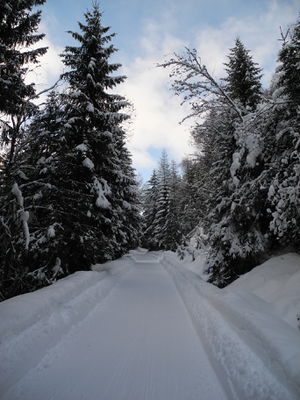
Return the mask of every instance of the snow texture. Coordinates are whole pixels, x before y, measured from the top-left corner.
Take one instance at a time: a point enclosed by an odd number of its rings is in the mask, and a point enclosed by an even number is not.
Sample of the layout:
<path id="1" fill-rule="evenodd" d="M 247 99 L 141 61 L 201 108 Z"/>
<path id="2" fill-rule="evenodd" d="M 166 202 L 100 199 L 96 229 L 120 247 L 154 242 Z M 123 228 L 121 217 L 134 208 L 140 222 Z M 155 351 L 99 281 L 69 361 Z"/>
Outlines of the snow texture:
<path id="1" fill-rule="evenodd" d="M 142 249 L 137 249 L 121 259 L 93 267 L 93 271 L 76 273 L 46 288 L 5 301 L 0 304 L 0 338 L 0 387 L 3 400 L 61 400 L 97 399 L 126 400 L 139 399 L 150 400 L 165 399 L 242 400 L 298 399 L 300 392 L 300 340 L 299 333 L 279 318 L 265 301 L 250 293 L 236 293 L 231 290 L 219 289 L 203 281 L 198 276 L 182 267 L 174 253 L 158 252 L 149 253 Z"/>
<path id="2" fill-rule="evenodd" d="M 106 195 L 109 195 L 111 192 L 109 187 L 106 181 L 102 179 L 101 183 L 96 177 L 93 183 L 93 189 L 96 194 L 96 203 L 95 203 L 97 207 L 106 209 L 110 207 L 110 202 L 107 200 Z"/>
<path id="3" fill-rule="evenodd" d="M 219 289 L 201 280 L 194 274 L 178 265 L 175 269 L 176 257 L 169 254 L 164 258 L 168 270 L 171 274 L 194 323 L 196 329 L 206 346 L 219 377 L 227 388 L 228 398 L 233 399 L 298 399 L 300 394 L 300 337 L 298 332 L 289 326 L 278 317 L 270 305 L 258 297 L 249 293 L 234 293 L 226 289 Z"/>
<path id="4" fill-rule="evenodd" d="M 94 168 L 94 164 L 87 156 L 83 161 L 82 163 L 84 167 L 89 168 L 87 169 L 93 170 Z"/>
<path id="5" fill-rule="evenodd" d="M 233 180 L 233 183 L 236 185 L 234 186 L 238 186 L 239 182 L 239 180 L 236 175 L 236 173 L 240 167 L 240 156 L 239 152 L 237 152 L 233 154 L 232 159 L 233 159 L 232 164 L 230 168 L 230 173 Z"/>
<path id="6" fill-rule="evenodd" d="M 12 187 L 12 191 L 11 189 L 12 194 L 16 197 L 17 202 L 20 208 L 19 212 L 20 216 L 20 220 L 22 221 L 25 240 L 25 249 L 28 250 L 30 241 L 30 235 L 28 222 L 29 218 L 29 212 L 24 210 L 24 199 L 21 191 L 19 188 L 18 184 L 15 182 Z"/>
<path id="7" fill-rule="evenodd" d="M 245 292 L 254 294 L 272 305 L 273 309 L 277 312 L 280 317 L 292 326 L 297 329 L 299 322 L 296 318 L 300 311 L 300 256 L 294 253 L 289 253 L 281 256 L 274 257 L 241 277 L 230 285 L 228 289 L 238 293 Z"/>
<path id="8" fill-rule="evenodd" d="M 88 148 L 86 144 L 82 143 L 83 144 L 77 145 L 75 149 L 84 153 L 84 152 L 88 151 Z"/>

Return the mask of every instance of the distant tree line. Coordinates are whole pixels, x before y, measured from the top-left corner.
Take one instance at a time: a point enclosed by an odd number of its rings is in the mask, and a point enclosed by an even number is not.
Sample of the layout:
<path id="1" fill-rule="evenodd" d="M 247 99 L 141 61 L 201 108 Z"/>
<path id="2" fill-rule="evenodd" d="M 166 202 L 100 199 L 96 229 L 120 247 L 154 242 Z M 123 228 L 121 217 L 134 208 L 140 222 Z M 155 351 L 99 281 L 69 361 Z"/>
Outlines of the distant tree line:
<path id="1" fill-rule="evenodd" d="M 50 91 L 46 103 L 38 107 L 34 101 L 37 97 L 35 85 L 26 83 L 25 78 L 32 63 L 38 65 L 39 57 L 46 53 L 47 48 L 33 48 L 45 35 L 36 33 L 42 16 L 35 6 L 42 6 L 46 0 L 3 0 L 0 9 L 0 131 L 1 135 L 0 178 L 0 298 L 3 299 L 47 285 L 59 278 L 78 270 L 89 269 L 92 264 L 109 260 L 119 257 L 132 248 L 137 246 L 140 226 L 140 214 L 136 180 L 129 153 L 125 144 L 126 134 L 121 124 L 130 117 L 123 110 L 129 105 L 124 98 L 113 91 L 126 77 L 114 75 L 121 65 L 108 61 L 116 50 L 110 42 L 115 34 L 109 34 L 109 28 L 102 26 L 102 16 L 97 4 L 84 15 L 85 23 L 79 23 L 79 32 L 69 32 L 77 44 L 65 48 L 62 57 L 66 72 L 60 77 L 65 83 L 63 92 Z"/>
<path id="2" fill-rule="evenodd" d="M 188 248 L 190 240 L 208 248 L 207 270 L 213 283 L 222 288 L 243 273 L 248 271 L 274 251 L 287 248 L 300 250 L 300 19 L 282 38 L 282 48 L 279 53 L 278 65 L 269 88 L 263 89 L 261 83 L 262 71 L 240 39 L 236 39 L 234 47 L 229 51 L 223 79 L 215 79 L 202 62 L 196 51 L 187 49 L 185 55 L 177 55 L 160 66 L 171 69 L 174 91 L 191 105 L 191 115 L 197 120 L 191 132 L 197 154 L 184 160 L 182 177 L 172 174 L 165 166 L 164 155 L 158 170 L 154 172 L 144 191 L 144 243 L 156 249 L 174 249 L 179 246 Z"/>

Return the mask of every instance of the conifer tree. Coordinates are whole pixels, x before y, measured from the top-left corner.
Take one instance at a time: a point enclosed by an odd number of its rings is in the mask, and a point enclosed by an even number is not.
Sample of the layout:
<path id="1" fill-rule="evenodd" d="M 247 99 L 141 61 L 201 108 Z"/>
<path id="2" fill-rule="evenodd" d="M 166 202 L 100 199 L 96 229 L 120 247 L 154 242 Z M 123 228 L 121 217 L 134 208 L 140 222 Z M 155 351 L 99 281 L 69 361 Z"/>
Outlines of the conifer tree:
<path id="1" fill-rule="evenodd" d="M 181 182 L 178 174 L 176 162 L 172 161 L 170 167 L 170 179 L 169 188 L 170 186 L 169 195 L 169 210 L 168 214 L 164 228 L 164 245 L 167 250 L 175 251 L 180 243 L 183 234 L 182 229 L 181 223 L 180 204 L 180 184 Z"/>
<path id="2" fill-rule="evenodd" d="M 144 223 L 143 236 L 142 242 L 143 246 L 151 250 L 157 249 L 157 244 L 154 240 L 154 235 L 153 237 L 154 229 L 154 222 L 157 211 L 158 189 L 159 182 L 158 177 L 157 171 L 153 170 L 152 174 L 148 182 L 144 191 L 143 200 L 143 219 Z"/>
<path id="3" fill-rule="evenodd" d="M 25 84 L 25 77 L 29 68 L 28 63 L 37 64 L 41 55 L 45 54 L 47 48 L 40 48 L 32 49 L 32 45 L 36 44 L 45 36 L 37 32 L 42 12 L 33 10 L 35 7 L 43 4 L 46 0 L 5 0 L 1 3 L 0 12 L 0 143 L 2 150 L 0 170 L 0 239 L 2 248 L 0 255 L 0 296 L 6 297 L 21 292 L 23 283 L 22 277 L 26 272 L 23 267 L 22 259 L 28 251 L 30 238 L 28 223 L 29 215 L 20 185 L 26 178 L 20 167 L 20 155 L 22 151 L 20 144 L 24 131 L 24 123 L 33 113 L 36 109 L 31 100 L 36 96 L 34 83 Z"/>
<path id="4" fill-rule="evenodd" d="M 48 96 L 44 107 L 35 115 L 27 129 L 26 137 L 23 141 L 23 151 L 21 160 L 22 170 L 27 178 L 20 186 L 26 202 L 30 217 L 29 221 L 30 231 L 30 244 L 27 255 L 23 260 L 23 264 L 26 271 L 23 281 L 28 287 L 34 289 L 52 283 L 63 274 L 58 249 L 61 244 L 61 237 L 59 233 L 63 231 L 63 227 L 60 223 L 60 213 L 65 211 L 61 208 L 58 166 L 58 159 L 61 148 L 61 135 L 64 125 L 64 107 L 61 95 L 52 91 Z"/>
<path id="5" fill-rule="evenodd" d="M 70 32 L 74 39 L 79 42 L 79 46 L 67 46 L 62 56 L 65 64 L 69 69 L 63 76 L 69 86 L 64 96 L 66 119 L 62 134 L 62 145 L 58 155 L 57 171 L 60 188 L 60 202 L 62 209 L 60 220 L 55 222 L 63 226 L 63 238 L 61 242 L 66 243 L 65 250 L 59 258 L 63 258 L 62 263 L 67 271 L 88 268 L 92 263 L 108 260 L 120 255 L 131 246 L 134 240 L 126 238 L 124 216 L 129 209 L 124 191 L 126 191 L 132 203 L 136 202 L 134 194 L 131 190 L 133 178 L 128 152 L 124 151 L 125 134 L 120 124 L 129 117 L 120 111 L 128 104 L 123 97 L 108 92 L 123 81 L 126 77 L 111 75 L 119 69 L 120 64 L 110 63 L 109 59 L 116 50 L 113 45 L 108 44 L 115 34 L 108 34 L 109 28 L 102 26 L 101 15 L 98 5 L 94 5 L 92 11 L 85 14 L 85 24 L 79 23 L 81 33 Z M 137 208 L 129 210 L 135 214 L 133 226 L 137 222 Z M 126 230 L 130 230 L 131 218 L 126 224 Z"/>
<path id="6" fill-rule="evenodd" d="M 299 74 L 300 56 L 299 52 L 300 44 L 300 18 L 299 18 L 292 30 L 290 37 L 285 39 L 283 46 L 279 54 L 279 59 L 280 65 L 277 72 L 280 76 L 278 86 L 283 88 L 283 92 L 289 99 L 294 105 L 299 106 L 300 102 L 300 79 Z"/>
<path id="7" fill-rule="evenodd" d="M 157 210 L 153 224 L 153 234 L 154 240 L 157 244 L 159 249 L 168 249 L 166 231 L 166 226 L 168 221 L 170 208 L 170 167 L 166 150 L 162 153 L 158 170 L 158 176 L 159 182 L 158 187 Z"/>
<path id="8" fill-rule="evenodd" d="M 240 102 L 245 109 L 254 110 L 259 101 L 261 90 L 261 85 L 260 80 L 262 71 L 253 60 L 248 49 L 247 51 L 240 39 L 236 39 L 235 46 L 234 48 L 230 49 L 230 53 L 228 56 L 228 62 L 225 63 L 227 75 L 224 80 L 226 83 L 225 88 L 232 99 Z"/>
<path id="9" fill-rule="evenodd" d="M 271 217 L 270 230 L 275 240 L 275 245 L 281 247 L 288 246 L 300 249 L 300 234 L 299 230 L 300 220 L 299 210 L 300 204 L 300 136 L 299 128 L 300 124 L 299 110 L 300 100 L 300 80 L 299 76 L 300 54 L 300 20 L 299 17 L 289 36 L 283 43 L 283 47 L 279 53 L 279 65 L 275 75 L 276 79 L 272 89 L 274 106 L 268 122 L 265 126 L 264 131 L 266 136 L 265 140 L 269 145 L 269 169 L 267 185 L 268 189 L 268 198 L 270 202 L 269 212 Z"/>
<path id="10" fill-rule="evenodd" d="M 36 33 L 41 19 L 41 11 L 33 11 L 34 7 L 44 4 L 45 0 L 25 0 L 27 1 L 14 0 L 8 1 L 4 0 L 1 5 L 0 16 L 0 111 L 7 118 L 1 118 L 1 134 L 2 144 L 8 146 L 8 162 L 11 163 L 14 158 L 16 145 L 21 133 L 21 126 L 26 116 L 32 112 L 33 105 L 31 101 L 35 94 L 34 83 L 26 84 L 25 79 L 29 63 L 38 64 L 38 58 L 46 52 L 47 48 L 30 49 L 29 47 L 40 41 L 45 35 Z"/>

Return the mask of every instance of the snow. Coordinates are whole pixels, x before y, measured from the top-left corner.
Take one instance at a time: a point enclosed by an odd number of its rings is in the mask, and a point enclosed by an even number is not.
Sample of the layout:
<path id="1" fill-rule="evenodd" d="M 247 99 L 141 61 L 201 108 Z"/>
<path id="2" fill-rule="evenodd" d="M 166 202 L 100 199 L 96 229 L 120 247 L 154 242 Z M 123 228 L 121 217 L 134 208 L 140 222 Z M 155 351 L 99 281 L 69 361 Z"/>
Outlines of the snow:
<path id="1" fill-rule="evenodd" d="M 29 179 L 23 171 L 19 170 L 18 169 L 17 173 L 20 178 L 24 180 L 29 180 Z"/>
<path id="2" fill-rule="evenodd" d="M 55 225 L 51 225 L 48 227 L 47 236 L 50 238 L 54 238 L 56 234 L 55 233 Z"/>
<path id="3" fill-rule="evenodd" d="M 12 194 L 16 197 L 17 202 L 20 208 L 19 212 L 20 216 L 20 220 L 22 221 L 23 229 L 25 240 L 25 250 L 28 250 L 29 245 L 30 241 L 30 235 L 28 222 L 29 218 L 29 212 L 24 210 L 24 199 L 21 191 L 19 188 L 18 184 L 15 182 L 12 187 L 12 191 L 11 189 Z"/>
<path id="4" fill-rule="evenodd" d="M 249 292 L 240 292 L 235 288 L 219 289 L 207 283 L 185 268 L 173 252 L 148 252 L 144 249 L 136 249 L 123 258 L 108 263 L 95 265 L 92 271 L 78 272 L 48 287 L 29 294 L 22 295 L 0 303 L 0 387 L 3 400 L 61 400 L 93 399 L 114 400 L 201 399 L 205 400 L 240 399 L 250 400 L 283 399 L 296 400 L 300 393 L 300 333 L 283 321 L 268 302 Z M 291 255 L 284 261 L 291 265 L 299 256 Z M 296 268 L 288 267 L 291 274 L 296 272 Z"/>
<path id="5" fill-rule="evenodd" d="M 14 183 L 11 191 L 14 195 L 15 196 L 20 207 L 23 208 L 24 206 L 24 200 L 22 194 L 22 193 L 19 188 L 17 183 Z"/>
<path id="6" fill-rule="evenodd" d="M 76 146 L 75 149 L 82 152 L 87 152 L 88 150 L 88 148 L 86 144 L 82 143 L 81 144 Z"/>
<path id="7" fill-rule="evenodd" d="M 96 178 L 95 177 L 93 184 L 93 189 L 96 195 L 96 201 L 95 203 L 97 207 L 106 209 L 110 207 L 110 204 L 106 197 L 106 195 L 110 194 L 111 192 L 109 187 L 107 183 L 103 178 L 101 182 Z"/>
<path id="8" fill-rule="evenodd" d="M 94 168 L 94 164 L 92 160 L 87 157 L 83 160 L 82 165 L 85 167 L 91 170 L 95 169 Z"/>
<path id="9" fill-rule="evenodd" d="M 53 270 L 54 276 L 55 277 L 63 273 L 63 271 L 61 267 L 61 260 L 58 256 L 56 259 L 56 262 L 52 270 Z"/>
<path id="10" fill-rule="evenodd" d="M 246 274 L 242 276 L 231 284 L 227 289 L 237 292 L 247 292 L 252 293 L 271 304 L 280 317 L 295 328 L 298 328 L 298 323 L 297 316 L 300 312 L 300 256 L 294 253 L 287 254 L 273 257 L 258 267 Z"/>
<path id="11" fill-rule="evenodd" d="M 208 284 L 181 265 L 175 255 L 168 251 L 165 255 L 165 260 L 193 320 L 197 331 L 206 344 L 206 349 L 210 352 L 212 361 L 221 376 L 227 375 L 227 381 L 231 393 L 229 398 L 246 399 L 285 399 L 299 398 L 300 392 L 300 336 L 298 331 L 287 324 L 275 313 L 272 306 L 257 296 L 250 293 L 240 291 L 236 292 L 230 288 L 220 289 Z M 173 267 L 177 264 L 177 268 Z"/>
<path id="12" fill-rule="evenodd" d="M 93 104 L 92 103 L 88 103 L 86 109 L 89 113 L 94 113 L 95 110 Z"/>
<path id="13" fill-rule="evenodd" d="M 232 159 L 233 160 L 230 169 L 230 173 L 233 180 L 234 185 L 237 186 L 238 186 L 239 182 L 239 180 L 236 175 L 236 173 L 240 167 L 240 156 L 239 152 L 237 152 L 233 154 Z"/>
<path id="14" fill-rule="evenodd" d="M 252 134 L 248 132 L 247 131 L 247 136 L 245 140 L 245 143 L 248 150 L 248 154 L 246 158 L 246 161 L 248 165 L 252 168 L 254 168 L 256 164 L 258 158 L 262 151 L 262 147 L 260 142 L 259 135 Z"/>

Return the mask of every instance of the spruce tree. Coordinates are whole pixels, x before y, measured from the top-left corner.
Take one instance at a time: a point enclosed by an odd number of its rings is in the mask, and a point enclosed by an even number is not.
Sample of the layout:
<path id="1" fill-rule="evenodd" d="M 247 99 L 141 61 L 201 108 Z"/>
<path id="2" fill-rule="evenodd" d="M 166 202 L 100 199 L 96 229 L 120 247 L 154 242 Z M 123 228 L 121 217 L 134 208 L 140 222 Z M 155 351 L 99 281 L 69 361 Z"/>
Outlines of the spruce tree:
<path id="1" fill-rule="evenodd" d="M 164 229 L 164 237 L 165 235 L 164 244 L 166 249 L 169 250 L 175 251 L 179 245 L 183 234 L 181 224 L 180 201 L 180 185 L 181 183 L 177 168 L 175 161 L 171 161 L 170 170 L 170 180 L 169 187 L 170 185 L 169 198 L 169 210 L 168 215 Z"/>
<path id="2" fill-rule="evenodd" d="M 109 28 L 102 26 L 102 16 L 98 6 L 94 5 L 92 11 L 85 14 L 85 24 L 79 23 L 81 33 L 70 32 L 73 38 L 79 42 L 79 46 L 67 46 L 62 56 L 65 64 L 69 69 L 63 76 L 69 87 L 64 95 L 65 107 L 65 123 L 62 134 L 62 145 L 58 157 L 57 170 L 60 189 L 61 218 L 56 222 L 63 226 L 63 240 L 65 250 L 61 253 L 62 263 L 67 271 L 88 268 L 94 262 L 102 262 L 119 256 L 135 242 L 134 238 L 125 237 L 132 224 L 135 232 L 138 216 L 137 208 L 133 203 L 137 202 L 132 189 L 134 179 L 128 153 L 124 149 L 125 134 L 120 124 L 129 117 L 120 111 L 128 104 L 123 97 L 109 92 L 124 81 L 125 77 L 111 75 L 119 69 L 120 64 L 110 63 L 109 59 L 117 49 L 109 43 L 115 35 L 108 33 Z M 129 210 L 128 202 L 126 198 L 135 206 Z"/>
<path id="3" fill-rule="evenodd" d="M 157 244 L 159 249 L 168 249 L 168 242 L 166 232 L 170 209 L 170 167 L 166 151 L 163 151 L 161 156 L 160 163 L 158 170 L 158 176 L 159 182 L 158 187 L 157 210 L 153 224 L 153 236 L 154 240 Z"/>
<path id="4" fill-rule="evenodd" d="M 38 58 L 46 52 L 47 48 L 30 49 L 29 47 L 40 41 L 45 35 L 36 33 L 41 19 L 41 11 L 33 11 L 34 7 L 44 4 L 45 0 L 12 0 L 8 1 L 4 0 L 1 5 L 0 14 L 0 111 L 7 117 L 1 121 L 1 131 L 2 144 L 8 145 L 8 162 L 11 163 L 14 158 L 16 145 L 21 133 L 21 126 L 28 113 L 32 112 L 33 105 L 31 100 L 35 94 L 35 88 L 33 83 L 29 84 L 25 84 L 25 77 L 28 71 L 28 63 L 38 64 Z"/>
<path id="5" fill-rule="evenodd" d="M 22 261 L 27 273 L 24 277 L 25 284 L 34 289 L 54 282 L 64 272 L 60 267 L 61 262 L 58 252 L 61 238 L 60 233 L 64 228 L 60 223 L 60 212 L 64 212 L 59 199 L 60 193 L 58 167 L 58 163 L 61 146 L 61 135 L 64 125 L 64 107 L 61 95 L 51 92 L 48 96 L 44 107 L 35 115 L 27 129 L 26 137 L 23 141 L 22 169 L 27 179 L 21 186 L 30 216 L 29 224 L 30 228 L 30 244 L 27 255 Z"/>
<path id="6" fill-rule="evenodd" d="M 278 87 L 282 87 L 284 93 L 295 106 L 300 106 L 300 79 L 299 74 L 300 56 L 299 52 L 300 44 L 300 17 L 297 22 L 293 28 L 289 38 L 284 41 L 283 46 L 279 54 L 279 59 L 280 65 L 277 72 L 280 76 L 278 83 Z"/>
<path id="7" fill-rule="evenodd" d="M 35 11 L 35 7 L 43 4 L 46 0 L 5 0 L 1 2 L 0 13 L 0 110 L 1 114 L 0 127 L 0 143 L 2 150 L 0 169 L 0 237 L 1 244 L 0 263 L 0 280 L 1 284 L 0 291 L 3 297 L 7 297 L 23 291 L 23 276 L 27 274 L 22 261 L 29 249 L 30 235 L 28 224 L 30 215 L 20 185 L 27 179 L 21 168 L 20 158 L 22 153 L 21 141 L 24 134 L 24 122 L 37 110 L 32 101 L 35 95 L 35 87 L 33 83 L 25 84 L 25 77 L 29 69 L 29 63 L 37 64 L 41 55 L 45 54 L 47 48 L 40 48 L 32 49 L 32 45 L 37 44 L 45 35 L 36 33 L 41 17 L 41 11 Z"/>
<path id="8" fill-rule="evenodd" d="M 261 85 L 260 80 L 261 76 L 261 70 L 253 60 L 248 49 L 246 49 L 240 39 L 236 39 L 234 48 L 230 49 L 230 53 L 228 56 L 228 62 L 225 63 L 227 75 L 224 81 L 226 82 L 225 87 L 231 98 L 236 101 L 239 101 L 245 109 L 254 110 L 259 101 L 261 90 Z"/>
<path id="9" fill-rule="evenodd" d="M 300 204 L 300 134 L 299 130 L 300 122 L 299 112 L 300 98 L 300 80 L 299 76 L 300 54 L 300 20 L 299 17 L 289 36 L 284 42 L 278 58 L 279 65 L 275 74 L 276 78 L 272 89 L 273 93 L 274 107 L 268 124 L 265 128 L 266 141 L 269 145 L 269 163 L 268 198 L 270 202 L 269 213 L 271 218 L 270 225 L 271 235 L 274 235 L 275 245 L 281 247 L 289 246 L 296 249 L 300 249 L 300 234 L 299 230 L 300 222 L 299 208 Z"/>
<path id="10" fill-rule="evenodd" d="M 157 244 L 154 240 L 154 235 L 153 237 L 154 229 L 154 225 L 155 217 L 157 212 L 158 190 L 159 181 L 157 171 L 153 170 L 152 174 L 144 190 L 143 199 L 143 219 L 144 225 L 142 241 L 142 245 L 147 248 L 151 250 L 155 250 L 158 248 Z"/>

